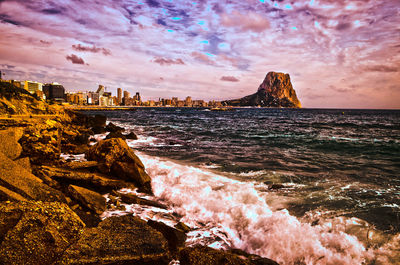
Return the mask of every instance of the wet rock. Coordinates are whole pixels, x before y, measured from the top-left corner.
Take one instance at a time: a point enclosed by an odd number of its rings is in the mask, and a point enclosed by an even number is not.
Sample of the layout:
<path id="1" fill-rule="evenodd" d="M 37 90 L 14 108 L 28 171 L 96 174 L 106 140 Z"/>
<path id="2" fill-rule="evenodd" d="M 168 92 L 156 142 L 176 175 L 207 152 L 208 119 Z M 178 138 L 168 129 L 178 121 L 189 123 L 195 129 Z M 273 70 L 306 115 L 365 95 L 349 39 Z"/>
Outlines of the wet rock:
<path id="1" fill-rule="evenodd" d="M 273 184 L 269 186 L 269 190 L 276 190 L 280 189 L 285 188 L 285 186 L 281 184 Z"/>
<path id="2" fill-rule="evenodd" d="M 125 129 L 112 123 L 111 121 L 105 128 L 107 132 L 114 133 L 118 132 L 122 132 L 126 130 Z"/>
<path id="3" fill-rule="evenodd" d="M 170 252 L 173 253 L 177 253 L 178 250 L 184 247 L 185 242 L 187 238 L 185 232 L 174 228 L 167 225 L 162 222 L 157 222 L 149 219 L 148 224 L 155 229 L 163 234 L 163 236 L 167 239 Z"/>
<path id="4" fill-rule="evenodd" d="M 95 228 L 87 228 L 78 242 L 74 244 L 66 250 L 62 259 L 58 264 L 149 264 L 169 264 L 167 241 L 160 233 L 152 228 L 144 221 L 136 217 L 125 215 L 127 216 L 112 217 L 108 218 L 103 221 Z"/>
<path id="5" fill-rule="evenodd" d="M 214 249 L 204 246 L 197 246 L 193 247 L 188 247 L 180 251 L 179 255 L 180 265 L 204 265 L 208 264 L 223 265 L 229 264 L 230 265 L 280 265 L 272 260 L 266 258 L 262 258 L 256 255 L 251 255 L 243 251 L 240 251 L 236 253 L 232 252 Z"/>
<path id="6" fill-rule="evenodd" d="M 86 159 L 100 162 L 99 170 L 104 173 L 110 173 L 116 177 L 128 181 L 133 181 L 140 190 L 151 194 L 151 180 L 145 171 L 144 166 L 140 160 L 128 146 L 125 141 L 120 138 L 114 138 L 101 141 L 91 147 L 85 155 Z"/>
<path id="7" fill-rule="evenodd" d="M 66 202 L 65 197 L 60 191 L 54 189 L 43 183 L 43 181 L 10 159 L 0 152 L 0 185 L 20 195 L 25 198 L 30 200 L 49 201 L 55 201 Z"/>
<path id="8" fill-rule="evenodd" d="M 120 138 L 122 138 L 124 140 L 126 139 L 125 135 L 121 134 L 123 133 L 119 131 L 115 132 L 111 132 L 107 135 L 105 139 Z"/>
<path id="9" fill-rule="evenodd" d="M 106 132 L 105 128 L 106 124 L 106 116 L 102 115 L 95 115 L 94 117 L 90 117 L 88 123 L 92 128 L 90 129 L 92 130 L 94 134 L 99 134 L 104 133 Z"/>
<path id="10" fill-rule="evenodd" d="M 133 132 L 129 132 L 131 133 L 124 135 L 126 139 L 137 140 L 138 139 L 137 135 Z"/>
<path id="11" fill-rule="evenodd" d="M 68 191 L 71 197 L 72 197 L 81 203 L 82 205 L 96 213 L 100 215 L 102 213 L 106 210 L 106 200 L 102 195 L 98 193 L 85 188 L 73 185 L 68 186 Z"/>
<path id="12" fill-rule="evenodd" d="M 191 231 L 191 228 L 184 223 L 182 222 L 178 222 L 175 226 L 175 228 L 184 232 L 187 233 Z"/>
<path id="13" fill-rule="evenodd" d="M 165 205 L 161 203 L 154 201 L 149 200 L 142 198 L 139 197 L 133 194 L 127 194 L 116 192 L 113 193 L 120 197 L 122 202 L 129 204 L 134 204 L 145 205 L 159 208 L 163 209 L 167 209 L 168 207 Z"/>
<path id="14" fill-rule="evenodd" d="M 64 252 L 70 245 L 78 240 L 82 232 L 84 225 L 77 215 L 64 204 L 55 202 L 54 203 L 34 202 L 20 202 L 16 203 L 0 203 L 0 233 L 1 238 L 0 253 L 0 264 L 30 264 L 34 265 L 39 264 L 45 265 L 52 264 L 61 257 Z"/>

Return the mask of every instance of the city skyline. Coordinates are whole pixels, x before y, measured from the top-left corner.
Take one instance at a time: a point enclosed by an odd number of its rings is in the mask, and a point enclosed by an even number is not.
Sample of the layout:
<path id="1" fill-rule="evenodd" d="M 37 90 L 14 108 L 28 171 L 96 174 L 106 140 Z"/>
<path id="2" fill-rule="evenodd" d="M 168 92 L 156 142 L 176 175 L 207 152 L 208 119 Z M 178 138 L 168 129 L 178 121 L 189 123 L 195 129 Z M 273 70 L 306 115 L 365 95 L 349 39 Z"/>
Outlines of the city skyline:
<path id="1" fill-rule="evenodd" d="M 259 85 L 269 71 L 289 73 L 295 90 L 304 107 L 353 108 L 400 108 L 400 48 L 399 44 L 400 4 L 397 0 L 379 1 L 337 0 L 314 0 L 292 1 L 252 0 L 219 2 L 215 0 L 183 1 L 170 0 L 116 1 L 73 1 L 66 3 L 60 0 L 40 1 L 1 0 L 0 5 L 0 28 L 2 35 L 0 42 L 0 68 L 5 75 L 4 79 L 37 80 L 46 83 L 58 82 L 64 85 L 67 91 L 96 90 L 97 84 L 104 84 L 115 96 L 119 87 L 134 93 L 139 91 L 145 100 L 174 96 L 183 98 L 190 94 L 193 98 L 208 100 L 223 100 L 239 98 L 256 92 Z"/>

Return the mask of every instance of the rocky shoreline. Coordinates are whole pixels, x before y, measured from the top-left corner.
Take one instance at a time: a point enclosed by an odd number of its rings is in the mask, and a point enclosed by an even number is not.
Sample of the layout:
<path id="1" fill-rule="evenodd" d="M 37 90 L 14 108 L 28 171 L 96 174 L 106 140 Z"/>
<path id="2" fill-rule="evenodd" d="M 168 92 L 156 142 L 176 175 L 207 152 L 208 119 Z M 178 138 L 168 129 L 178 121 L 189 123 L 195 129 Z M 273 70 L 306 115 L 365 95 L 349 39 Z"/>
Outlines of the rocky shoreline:
<path id="1" fill-rule="evenodd" d="M 106 117 L 98 115 L 91 117 L 80 113 L 41 103 L 35 98 L 29 98 L 28 104 L 41 104 L 42 110 L 38 114 L 52 114 L 52 117 L 23 118 L 5 118 L 0 121 L 0 264 L 277 264 L 276 262 L 238 250 L 222 251 L 203 246 L 185 247 L 186 233 L 191 229 L 182 223 L 174 227 L 152 220 L 146 221 L 131 215 L 109 217 L 103 220 L 100 215 L 108 209 L 124 208 L 123 203 L 146 205 L 161 208 L 169 207 L 158 202 L 145 199 L 132 194 L 124 194 L 118 191 L 123 188 L 135 189 L 146 194 L 152 194 L 151 179 L 140 160 L 124 139 L 135 139 L 136 135 L 110 123 L 106 126 Z M 8 106 L 1 111 L 11 114 L 30 114 L 30 108 L 13 107 Z M 85 161 L 67 161 L 62 154 L 84 154 Z M 97 141 L 91 136 L 95 134 L 109 132 L 106 139 Z M 29 96 L 24 94 L 20 102 L 21 107 Z M 2 97 L 7 98 L 3 91 Z M 16 102 L 15 95 L 12 102 Z"/>

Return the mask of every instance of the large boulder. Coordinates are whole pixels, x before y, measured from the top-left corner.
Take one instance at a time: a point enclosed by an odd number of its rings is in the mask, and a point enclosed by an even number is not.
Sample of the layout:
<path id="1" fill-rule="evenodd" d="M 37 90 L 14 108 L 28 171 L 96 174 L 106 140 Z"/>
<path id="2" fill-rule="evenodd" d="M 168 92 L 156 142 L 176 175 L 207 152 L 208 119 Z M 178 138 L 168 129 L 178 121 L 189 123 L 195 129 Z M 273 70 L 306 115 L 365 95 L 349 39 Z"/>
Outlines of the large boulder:
<path id="1" fill-rule="evenodd" d="M 144 166 L 140 160 L 129 147 L 125 141 L 120 138 L 114 138 L 112 139 L 102 140 L 88 150 L 85 155 L 86 159 L 101 162 L 99 170 L 104 173 L 110 173 L 115 176 L 124 180 L 134 182 L 141 191 L 151 193 L 151 179 L 145 171 Z"/>
<path id="2" fill-rule="evenodd" d="M 162 233 L 167 240 L 168 241 L 169 249 L 171 253 L 177 253 L 178 250 L 183 248 L 187 237 L 185 232 L 181 230 L 171 227 L 162 222 L 152 221 L 154 220 L 149 220 L 148 223 L 151 227 Z"/>
<path id="3" fill-rule="evenodd" d="M 43 183 L 43 181 L 24 168 L 22 167 L 2 153 L 0 151 L 0 185 L 16 193 L 29 200 L 48 201 L 55 201 L 66 202 L 64 195 L 59 191 L 54 189 Z"/>
<path id="4" fill-rule="evenodd" d="M 98 227 L 86 229 L 79 241 L 66 250 L 62 259 L 58 264 L 152 264 L 168 264 L 169 260 L 168 253 L 167 240 L 157 231 L 146 224 L 146 222 L 136 217 L 126 215 L 118 217 L 110 217 L 101 222 Z"/>
<path id="5" fill-rule="evenodd" d="M 64 252 L 69 246 L 77 241 L 81 235 L 84 225 L 77 215 L 64 204 L 55 202 L 54 203 L 34 202 L 20 202 L 16 203 L 10 202 L 4 202 L 0 203 L 0 264 L 30 264 L 34 265 L 39 264 L 43 265 L 52 264 L 61 257 Z"/>

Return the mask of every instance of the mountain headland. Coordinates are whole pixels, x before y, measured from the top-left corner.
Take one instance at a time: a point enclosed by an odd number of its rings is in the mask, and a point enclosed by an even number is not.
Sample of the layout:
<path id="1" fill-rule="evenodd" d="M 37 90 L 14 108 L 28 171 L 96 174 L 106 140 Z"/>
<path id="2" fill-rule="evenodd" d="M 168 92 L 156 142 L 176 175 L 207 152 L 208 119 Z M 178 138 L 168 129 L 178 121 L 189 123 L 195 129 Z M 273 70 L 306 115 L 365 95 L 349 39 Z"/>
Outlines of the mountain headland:
<path id="1" fill-rule="evenodd" d="M 266 76 L 264 80 L 260 85 L 257 92 L 239 99 L 229 100 L 223 101 L 223 105 L 234 106 L 250 106 L 273 107 L 296 108 L 301 108 L 301 104 L 291 83 L 289 74 L 280 73 L 274 72 L 269 72 Z"/>

